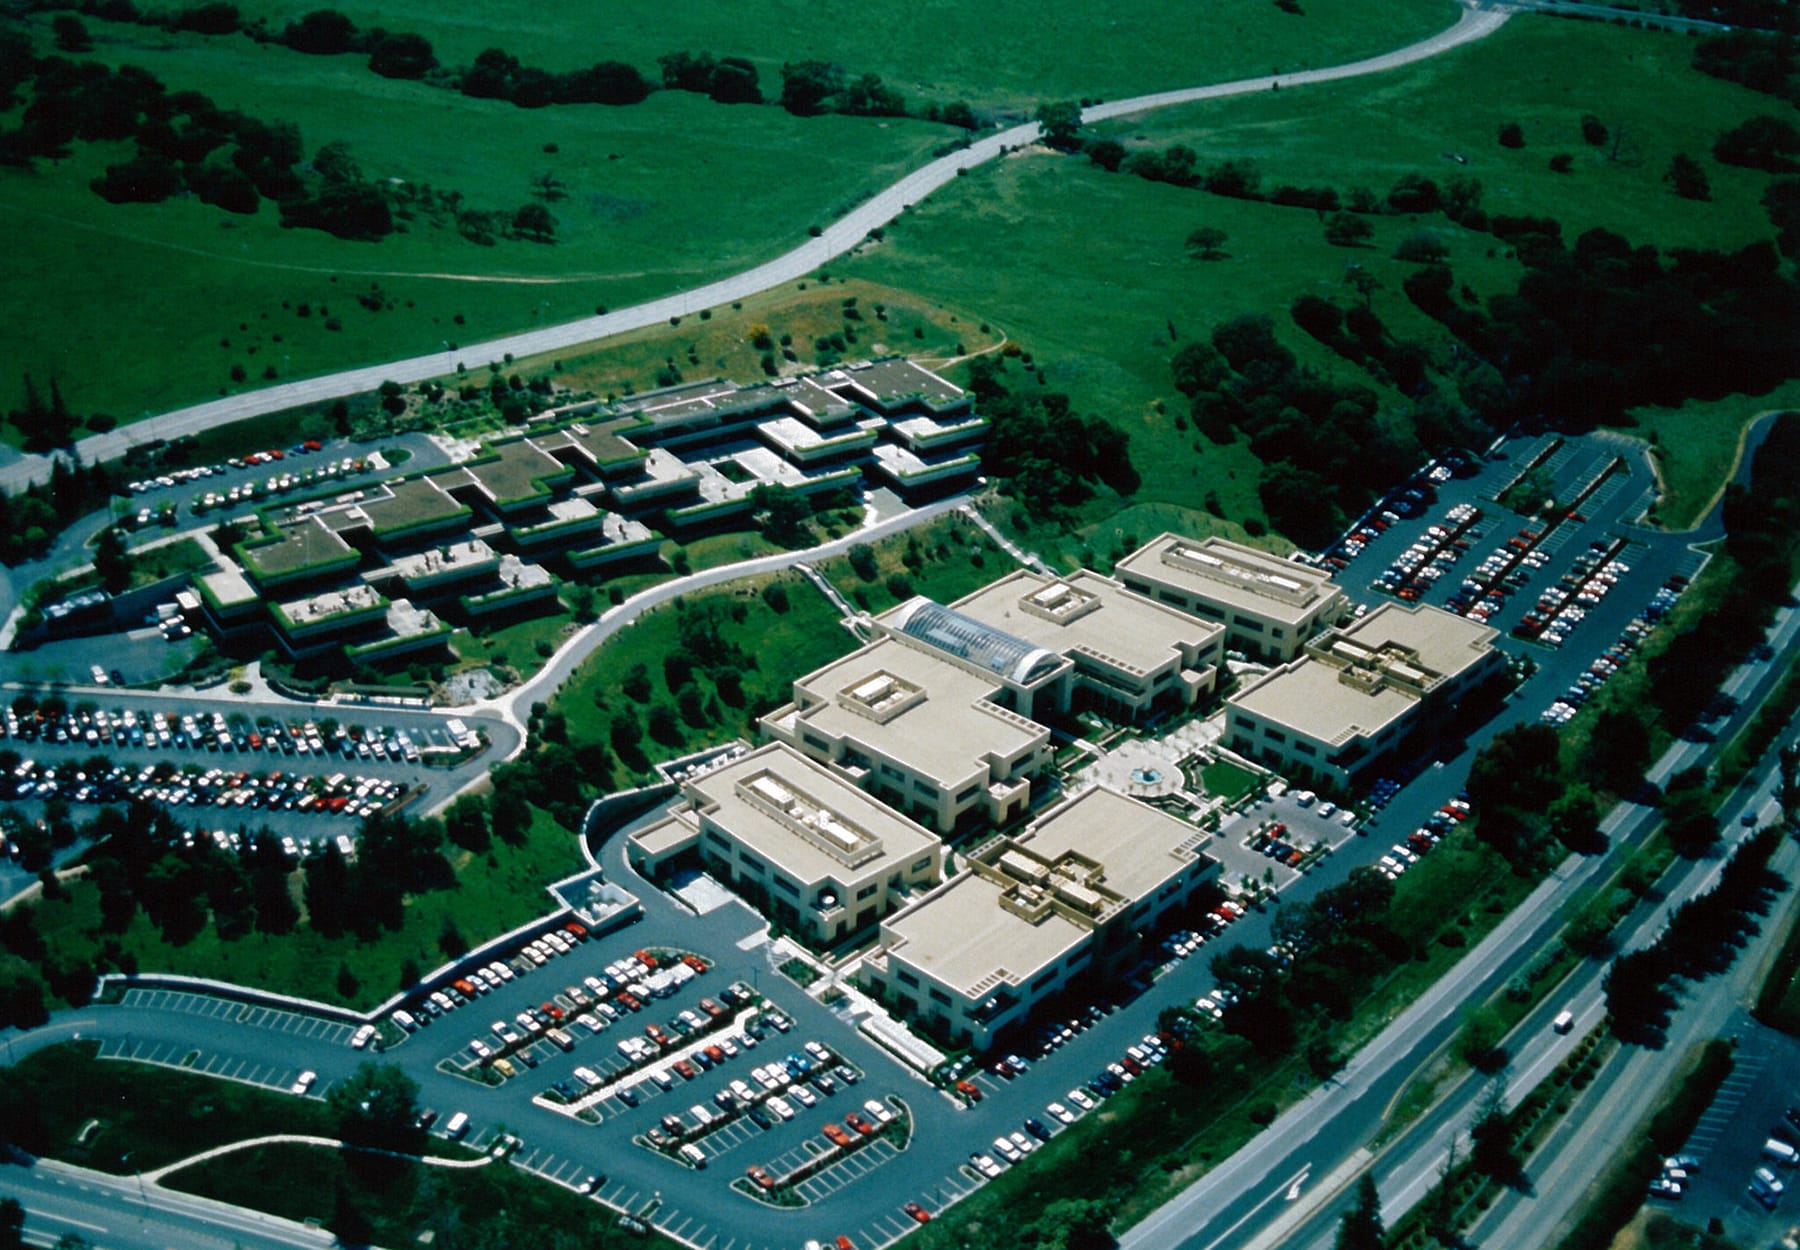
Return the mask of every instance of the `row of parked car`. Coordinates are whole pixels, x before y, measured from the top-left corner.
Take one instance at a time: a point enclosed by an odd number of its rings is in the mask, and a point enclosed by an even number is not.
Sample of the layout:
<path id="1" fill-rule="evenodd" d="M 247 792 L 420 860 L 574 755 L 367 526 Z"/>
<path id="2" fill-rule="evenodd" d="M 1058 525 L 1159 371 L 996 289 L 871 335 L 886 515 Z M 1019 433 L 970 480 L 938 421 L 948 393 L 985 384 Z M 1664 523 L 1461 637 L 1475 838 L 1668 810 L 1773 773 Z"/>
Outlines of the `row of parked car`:
<path id="1" fill-rule="evenodd" d="M 216 508 L 227 507 L 314 486 L 345 476 L 366 471 L 369 466 L 367 461 L 352 456 L 325 462 L 317 467 L 297 471 L 285 471 L 273 474 L 261 482 L 247 481 L 221 492 L 210 491 L 192 501 L 190 508 L 195 515 L 202 515 Z"/>
<path id="2" fill-rule="evenodd" d="M 242 458 L 232 458 L 224 465 L 212 464 L 172 469 L 164 474 L 130 482 L 127 488 L 131 494 L 144 494 L 209 477 L 224 474 L 228 468 L 239 469 L 284 460 L 288 454 L 299 456 L 322 451 L 322 443 L 309 439 L 297 444 L 288 453 L 278 449 L 250 453 Z"/>
<path id="3" fill-rule="evenodd" d="M 495 960 L 467 972 L 438 989 L 424 992 L 415 1002 L 415 1009 L 397 1009 L 390 1018 L 403 1032 L 410 1033 L 498 988 L 526 971 L 543 966 L 556 956 L 570 953 L 591 935 L 586 926 L 577 921 L 570 921 L 523 945 L 509 958 Z"/>
<path id="4" fill-rule="evenodd" d="M 1570 721 L 1577 712 L 1628 659 L 1650 634 L 1652 626 L 1641 615 L 1627 623 L 1617 640 L 1589 664 L 1588 668 L 1578 675 L 1568 688 L 1540 714 L 1540 722 L 1558 727 Z"/>
<path id="5" fill-rule="evenodd" d="M 1416 601 L 1440 578 L 1468 553 L 1473 542 L 1480 540 L 1486 532 L 1477 524 L 1481 517 L 1481 512 L 1470 504 L 1460 504 L 1449 509 L 1442 523 L 1432 525 L 1373 580 L 1375 588 L 1394 595 L 1404 601 Z"/>
<path id="6" fill-rule="evenodd" d="M 267 715 L 252 721 L 242 714 L 229 717 L 221 711 L 187 713 L 83 706 L 47 714 L 41 709 L 6 709 L 3 736 L 20 741 L 68 745 L 106 746 L 299 756 L 336 755 L 346 759 L 382 760 L 413 763 L 421 756 L 410 732 L 380 725 L 338 724 L 327 733 L 315 721 L 280 721 Z"/>
<path id="7" fill-rule="evenodd" d="M 252 772 L 214 767 L 203 771 L 196 763 L 179 768 L 166 761 L 134 768 L 122 764 L 91 772 L 73 765 L 56 766 L 25 758 L 0 778 L 0 801 L 57 798 L 86 803 L 115 803 L 137 799 L 172 806 L 219 808 L 243 811 L 285 811 L 353 817 L 370 815 L 402 799 L 410 788 L 397 781 L 339 773 L 329 776 Z"/>

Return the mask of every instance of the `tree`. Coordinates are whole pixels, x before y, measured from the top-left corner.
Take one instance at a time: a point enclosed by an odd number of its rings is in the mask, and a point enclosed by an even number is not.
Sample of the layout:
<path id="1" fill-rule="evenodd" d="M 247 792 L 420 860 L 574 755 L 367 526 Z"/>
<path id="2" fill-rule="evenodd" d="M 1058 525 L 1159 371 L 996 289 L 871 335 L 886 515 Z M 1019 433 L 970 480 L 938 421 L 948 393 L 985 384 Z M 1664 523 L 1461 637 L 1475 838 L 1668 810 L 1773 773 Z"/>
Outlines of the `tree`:
<path id="1" fill-rule="evenodd" d="M 1511 1128 L 1503 1106 L 1504 1085 L 1496 1081 L 1486 1097 L 1471 1130 L 1471 1164 L 1477 1171 L 1505 1184 L 1514 1184 L 1522 1177 L 1522 1163 L 1514 1148 Z"/>
<path id="2" fill-rule="evenodd" d="M 1363 265 L 1357 263 L 1346 266 L 1344 281 L 1362 297 L 1365 311 L 1371 309 L 1373 292 L 1381 288 L 1382 284 L 1377 276 Z"/>
<path id="3" fill-rule="evenodd" d="M 1397 259 L 1414 263 L 1433 264 L 1443 264 L 1449 260 L 1449 250 L 1447 244 L 1434 231 L 1420 230 L 1407 235 L 1397 246 L 1394 254 Z"/>
<path id="4" fill-rule="evenodd" d="M 402 33 L 385 36 L 372 48 L 368 67 L 376 73 L 389 78 L 408 79 L 419 79 L 438 64 L 429 42 L 419 35 Z"/>
<path id="5" fill-rule="evenodd" d="M 1678 152 L 1672 158 L 1663 178 L 1680 198 L 1704 201 L 1710 199 L 1710 181 L 1704 169 L 1686 152 Z"/>
<path id="6" fill-rule="evenodd" d="M 1052 148 L 1067 152 L 1080 150 L 1079 130 L 1082 123 L 1080 104 L 1072 101 L 1044 102 L 1036 109 L 1035 119 L 1040 126 L 1042 141 Z"/>
<path id="7" fill-rule="evenodd" d="M 1581 133 L 1585 142 L 1592 146 L 1606 146 L 1610 131 L 1596 115 L 1584 114 L 1580 122 Z"/>
<path id="8" fill-rule="evenodd" d="M 1800 130 L 1784 119 L 1769 115 L 1759 115 L 1722 134 L 1713 146 L 1713 155 L 1720 163 L 1760 169 L 1777 173 L 1793 172 L 1799 167 L 1793 158 L 1800 153 Z"/>
<path id="9" fill-rule="evenodd" d="M 1052 1202 L 1045 1206 L 1036 1223 L 1038 1250 L 1110 1250 L 1118 1244 L 1110 1230 L 1111 1214 L 1108 1203 L 1093 1199 L 1063 1198 Z"/>
<path id="10" fill-rule="evenodd" d="M 53 19 L 52 26 L 56 46 L 58 50 L 71 53 L 84 53 L 92 50 L 92 39 L 85 25 L 78 17 L 68 14 L 59 14 Z"/>
<path id="11" fill-rule="evenodd" d="M 1373 238 L 1374 228 L 1368 221 L 1359 216 L 1339 211 L 1327 219 L 1324 232 L 1326 241 L 1333 246 L 1348 247 L 1363 247 Z"/>
<path id="12" fill-rule="evenodd" d="M 1493 1074 L 1505 1066 L 1508 1055 L 1501 1043 L 1506 1031 L 1505 1020 L 1493 1004 L 1475 1007 L 1466 1014 L 1458 1039 L 1457 1047 L 1459 1055 L 1474 1068 L 1484 1073 Z"/>
<path id="13" fill-rule="evenodd" d="M 115 525 L 102 530 L 96 542 L 94 564 L 104 587 L 109 593 L 118 594 L 130 585 L 132 574 L 132 563 L 119 527 Z"/>
<path id="14" fill-rule="evenodd" d="M 475 853 L 485 852 L 490 844 L 490 834 L 488 806 L 486 799 L 479 795 L 463 795 L 458 798 L 445 813 L 444 822 L 446 836 L 453 844 Z"/>
<path id="15" fill-rule="evenodd" d="M 1571 172 L 1573 164 L 1573 155 L 1568 153 L 1559 153 L 1552 156 L 1548 164 L 1550 171 L 1563 174 Z"/>
<path id="16" fill-rule="evenodd" d="M 1227 232 L 1217 227 L 1201 227 L 1190 233 L 1185 243 L 1190 256 L 1209 261 L 1220 259 L 1224 254 L 1222 249 L 1228 238 Z"/>
<path id="17" fill-rule="evenodd" d="M 1501 146 L 1513 149 L 1519 149 L 1525 147 L 1525 138 L 1521 125 L 1516 122 L 1509 122 L 1500 126 L 1498 134 L 1498 141 Z"/>
<path id="18" fill-rule="evenodd" d="M 419 1088 L 415 1080 L 396 1065 L 364 1061 L 350 1077 L 332 1084 L 326 1100 L 336 1125 L 337 1134 L 346 1144 L 413 1153 L 424 1138 L 417 1125 Z"/>
<path id="19" fill-rule="evenodd" d="M 1354 1205 L 1342 1218 L 1334 1250 L 1383 1250 L 1386 1231 L 1380 1215 L 1380 1199 L 1373 1175 L 1365 1170 L 1359 1181 Z"/>
<path id="20" fill-rule="evenodd" d="M 25 1213 L 21 1203 L 15 1198 L 0 1199 L 0 1250 L 19 1250 L 23 1245 L 22 1233 L 25 1219 Z"/>
<path id="21" fill-rule="evenodd" d="M 518 207 L 513 218 L 513 230 L 519 236 L 531 241 L 547 243 L 554 242 L 557 225 L 556 219 L 543 204 L 531 203 Z"/>
<path id="22" fill-rule="evenodd" d="M 826 112 L 830 98 L 843 87 L 843 70 L 839 67 L 820 60 L 808 60 L 803 62 L 783 64 L 782 71 L 783 84 L 780 102 L 785 109 L 798 116 L 811 116 Z"/>

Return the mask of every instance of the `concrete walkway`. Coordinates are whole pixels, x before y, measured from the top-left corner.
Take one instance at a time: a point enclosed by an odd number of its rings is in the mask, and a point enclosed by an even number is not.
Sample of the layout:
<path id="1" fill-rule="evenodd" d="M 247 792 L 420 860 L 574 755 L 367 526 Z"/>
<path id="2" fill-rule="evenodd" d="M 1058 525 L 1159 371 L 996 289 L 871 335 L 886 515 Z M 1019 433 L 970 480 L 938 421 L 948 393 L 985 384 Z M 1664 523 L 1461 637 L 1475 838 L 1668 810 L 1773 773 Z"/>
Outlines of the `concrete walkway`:
<path id="1" fill-rule="evenodd" d="M 472 1159 L 450 1159 L 434 1156 L 424 1156 L 370 1147 L 355 1146 L 338 1139 L 307 1135 L 277 1134 L 224 1144 L 138 1175 L 147 1184 L 158 1184 L 163 1177 L 214 1158 L 268 1145 L 305 1145 L 337 1150 L 354 1150 L 358 1152 L 412 1160 L 431 1166 L 461 1169 L 483 1168 L 496 1160 L 490 1155 L 482 1155 Z"/>

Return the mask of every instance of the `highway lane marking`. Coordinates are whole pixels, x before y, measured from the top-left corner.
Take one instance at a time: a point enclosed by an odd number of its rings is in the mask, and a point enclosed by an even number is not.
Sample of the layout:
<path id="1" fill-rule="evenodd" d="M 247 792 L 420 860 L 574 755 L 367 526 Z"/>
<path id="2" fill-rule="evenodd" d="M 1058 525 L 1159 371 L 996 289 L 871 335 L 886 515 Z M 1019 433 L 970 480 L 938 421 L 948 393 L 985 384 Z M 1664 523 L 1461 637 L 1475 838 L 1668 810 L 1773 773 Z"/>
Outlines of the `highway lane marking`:
<path id="1" fill-rule="evenodd" d="M 1205 1246 L 1202 1250 L 1212 1250 L 1216 1247 L 1230 1243 L 1237 1230 L 1254 1218 L 1264 1207 L 1277 1200 L 1286 1200 L 1284 1196 L 1292 1186 L 1300 1184 L 1310 1173 L 1311 1165 L 1309 1161 L 1294 1174 L 1285 1180 L 1216 1238 Z"/>
<path id="2" fill-rule="evenodd" d="M 60 1224 L 69 1224 L 101 1233 L 109 1232 L 109 1227 L 84 1221 L 65 1215 L 54 1215 L 28 1206 L 24 1208 L 29 1214 L 35 1215 L 42 1219 L 56 1222 Z"/>

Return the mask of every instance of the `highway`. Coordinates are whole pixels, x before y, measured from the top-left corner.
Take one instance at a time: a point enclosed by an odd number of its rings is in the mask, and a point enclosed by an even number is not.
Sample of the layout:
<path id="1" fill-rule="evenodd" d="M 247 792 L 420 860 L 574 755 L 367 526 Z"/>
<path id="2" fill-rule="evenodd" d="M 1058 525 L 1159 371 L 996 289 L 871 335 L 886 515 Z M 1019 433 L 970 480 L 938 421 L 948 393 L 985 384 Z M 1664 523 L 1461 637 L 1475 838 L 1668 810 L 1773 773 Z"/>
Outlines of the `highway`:
<path id="1" fill-rule="evenodd" d="M 26 1241 L 37 1246 L 51 1246 L 64 1233 L 75 1233 L 103 1250 L 319 1250 L 337 1245 L 336 1238 L 324 1230 L 146 1184 L 134 1178 L 112 1176 L 41 1159 L 30 1166 L 0 1163 L 0 1192 L 18 1200 L 26 1210 Z"/>
<path id="2" fill-rule="evenodd" d="M 385 381 L 411 384 L 503 358 L 519 358 L 584 345 L 742 299 L 804 277 L 863 242 L 871 230 L 891 222 L 905 210 L 970 170 L 1037 139 L 1039 128 L 1034 121 L 982 137 L 907 174 L 788 252 L 750 269 L 693 288 L 605 314 L 398 361 L 288 382 L 186 407 L 80 440 L 74 450 L 84 464 L 108 461 L 122 456 L 131 446 L 155 438 L 173 439 L 241 420 L 372 391 Z M 1492 33 L 1509 19 L 1505 11 L 1467 8 L 1454 25 L 1426 39 L 1387 53 L 1338 66 L 1134 97 L 1085 109 L 1084 120 L 1095 121 L 1182 104 L 1383 72 L 1437 55 Z M 48 479 L 51 461 L 44 455 L 24 455 L 0 468 L 0 489 L 15 493 L 29 484 Z"/>
<path id="3" fill-rule="evenodd" d="M 1653 809 L 1621 803 L 1601 822 L 1612 848 L 1602 857 L 1570 857 L 1466 958 L 1356 1056 L 1332 1082 L 1315 1090 L 1246 1147 L 1120 1238 L 1124 1250 L 1214 1250 L 1226 1247 L 1313 1247 L 1322 1235 L 1326 1243 L 1356 1177 L 1371 1158 L 1367 1150 L 1408 1079 L 1455 1036 L 1465 1009 L 1496 992 L 1561 929 L 1563 906 L 1616 871 L 1631 848 L 1658 820 Z M 1448 1093 L 1427 1120 L 1423 1143 L 1398 1153 L 1391 1147 L 1377 1175 L 1389 1221 L 1427 1191 L 1455 1133 L 1466 1127 L 1486 1081 L 1470 1080 Z M 1584 966 L 1570 985 L 1520 1026 L 1514 1038 L 1542 1033 L 1550 1015 L 1572 1003 L 1581 1003 L 1579 1033 L 1599 1021 L 1599 966 Z M 1723 688 L 1743 704 L 1718 737 L 1727 742 L 1773 688 L 1779 667 L 1750 663 L 1736 670 Z M 1648 775 L 1658 782 L 1716 755 L 1717 745 L 1677 741 Z M 1719 869 L 1717 859 L 1679 865 L 1668 896 L 1682 899 L 1708 885 Z M 1727 820 L 1749 807 L 1770 819 L 1766 760 L 1727 809 Z M 1508 1089 L 1514 1100 L 1529 1088 L 1528 1076 L 1545 1074 L 1556 1060 L 1525 1048 Z M 1788 606 L 1779 612 L 1769 638 L 1781 655 L 1792 649 L 1800 632 L 1800 611 Z M 1719 978 L 1695 999 L 1713 1009 L 1708 1024 L 1717 1028 Z M 1652 935 L 1661 924 L 1662 908 L 1638 923 L 1635 933 Z M 1558 1193 L 1571 1184 L 1562 1174 L 1553 1174 Z M 1488 1245 L 1535 1245 L 1534 1241 L 1495 1241 Z M 1540 1199 L 1553 1178 L 1547 1172 Z M 1645 1089 L 1634 1079 L 1625 1089 Z M 1402 1189 L 1389 1192 L 1395 1177 Z"/>

